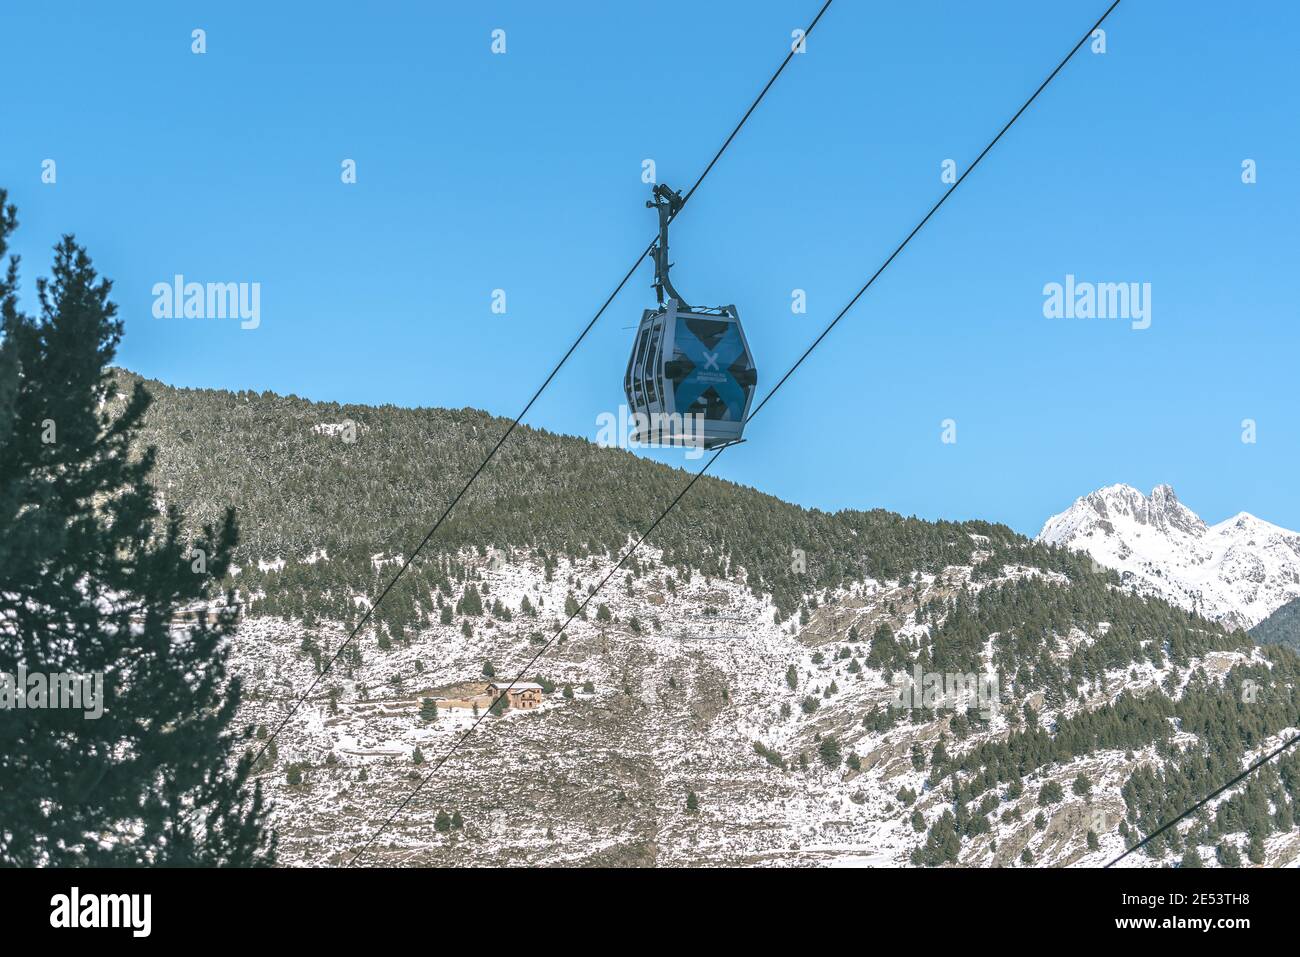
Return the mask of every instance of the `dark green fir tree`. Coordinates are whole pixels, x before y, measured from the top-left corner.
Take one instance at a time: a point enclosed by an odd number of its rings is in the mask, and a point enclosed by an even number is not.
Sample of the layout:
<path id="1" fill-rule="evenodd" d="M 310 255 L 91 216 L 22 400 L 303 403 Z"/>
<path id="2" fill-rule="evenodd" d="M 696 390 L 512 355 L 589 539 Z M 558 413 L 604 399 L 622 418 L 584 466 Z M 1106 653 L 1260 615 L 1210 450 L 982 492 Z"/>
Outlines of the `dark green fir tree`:
<path id="1" fill-rule="evenodd" d="M 0 723 L 0 860 L 9 865 L 250 865 L 274 863 L 275 845 L 259 788 L 250 785 L 249 732 L 233 730 L 241 684 L 227 673 L 228 642 L 237 621 L 221 595 L 238 532 L 233 513 L 189 537 L 178 512 L 160 513 L 151 479 L 154 452 L 129 453 L 151 400 L 143 385 L 117 395 L 109 371 L 122 331 L 107 281 L 98 277 L 86 252 L 69 235 L 56 246 L 52 274 L 38 281 L 39 316 L 23 314 L 16 299 L 17 260 L 10 260 L 0 282 L 0 671 L 79 681 L 83 706 L 10 708 Z M 184 631 L 170 629 L 175 612 L 213 601 L 221 608 Z M 16 218 L 0 189 L 0 257 Z"/>

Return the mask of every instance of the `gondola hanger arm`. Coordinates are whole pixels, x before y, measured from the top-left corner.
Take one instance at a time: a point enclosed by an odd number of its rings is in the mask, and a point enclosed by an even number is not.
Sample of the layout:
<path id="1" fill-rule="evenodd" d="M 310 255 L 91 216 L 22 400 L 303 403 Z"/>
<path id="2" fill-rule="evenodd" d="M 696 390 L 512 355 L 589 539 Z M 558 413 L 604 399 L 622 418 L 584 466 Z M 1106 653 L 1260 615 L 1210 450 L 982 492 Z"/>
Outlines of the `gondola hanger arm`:
<path id="1" fill-rule="evenodd" d="M 659 218 L 659 237 L 652 249 L 655 267 L 655 286 L 658 303 L 662 308 L 666 296 L 676 300 L 680 310 L 689 312 L 691 308 L 685 299 L 673 286 L 669 277 L 670 263 L 668 257 L 668 225 L 685 203 L 680 194 L 663 183 L 654 185 L 652 200 L 646 202 L 647 208 L 655 208 Z"/>

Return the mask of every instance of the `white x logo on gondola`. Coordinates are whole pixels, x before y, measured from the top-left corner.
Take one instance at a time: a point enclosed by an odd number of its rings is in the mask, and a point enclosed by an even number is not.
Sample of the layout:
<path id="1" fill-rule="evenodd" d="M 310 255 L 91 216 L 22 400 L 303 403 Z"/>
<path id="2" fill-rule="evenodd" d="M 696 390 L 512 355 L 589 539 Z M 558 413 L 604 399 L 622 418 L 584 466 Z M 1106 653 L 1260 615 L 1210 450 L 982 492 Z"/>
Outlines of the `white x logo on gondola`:
<path id="1" fill-rule="evenodd" d="M 719 369 L 718 362 L 718 352 L 711 353 L 707 351 L 704 351 L 705 363 L 704 369 Z"/>

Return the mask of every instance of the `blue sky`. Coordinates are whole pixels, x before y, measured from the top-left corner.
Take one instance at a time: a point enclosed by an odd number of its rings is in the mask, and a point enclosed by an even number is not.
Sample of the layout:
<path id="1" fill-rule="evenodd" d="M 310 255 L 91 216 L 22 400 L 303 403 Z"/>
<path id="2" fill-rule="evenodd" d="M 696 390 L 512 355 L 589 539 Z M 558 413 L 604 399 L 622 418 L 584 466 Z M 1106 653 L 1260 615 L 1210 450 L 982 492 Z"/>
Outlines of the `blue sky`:
<path id="1" fill-rule="evenodd" d="M 631 3 L 105 4 L 6 1 L 0 20 L 5 105 L 0 180 L 20 209 L 25 305 L 60 233 L 74 231 L 115 286 L 126 330 L 119 363 L 175 385 L 258 389 L 340 401 L 482 408 L 512 418 L 654 232 L 641 161 L 653 157 L 660 180 L 683 189 L 698 175 L 820 0 Z M 1104 483 L 1169 484 L 1210 522 L 1242 510 L 1300 529 L 1296 263 L 1300 199 L 1300 85 L 1294 69 L 1300 10 L 1280 0 L 1237 8 L 1159 0 L 1125 0 L 1108 21 L 1106 54 L 1083 50 L 1001 143 L 717 465 L 716 474 L 819 509 L 882 507 L 927 518 L 987 518 L 1033 534 L 1047 516 Z M 877 3 L 838 0 L 673 228 L 674 281 L 688 298 L 738 305 L 765 392 L 940 195 L 943 159 L 965 166 L 1107 5 L 1099 0 Z M 595 438 L 597 414 L 618 408 L 632 325 L 653 298 L 647 261 L 527 419 L 529 425 Z M 179 272 L 192 281 L 260 282 L 262 324 L 154 318 L 152 287 Z M 1152 324 L 1043 317 L 1043 286 L 1070 273 L 1085 281 L 1152 283 Z M 192 29 L 207 30 L 207 53 L 191 54 Z M 808 313 L 791 314 L 793 289 L 807 290 Z M 340 182 L 342 160 L 356 160 L 358 183 Z M 491 54 L 491 31 L 506 30 L 507 53 Z M 41 162 L 57 161 L 57 183 L 41 184 Z M 1258 183 L 1240 182 L 1245 158 L 1257 161 Z M 941 442 L 942 420 L 956 420 L 957 443 Z M 1257 421 L 1257 443 L 1240 441 L 1245 418 Z M 507 315 L 489 309 L 496 288 L 507 293 Z"/>

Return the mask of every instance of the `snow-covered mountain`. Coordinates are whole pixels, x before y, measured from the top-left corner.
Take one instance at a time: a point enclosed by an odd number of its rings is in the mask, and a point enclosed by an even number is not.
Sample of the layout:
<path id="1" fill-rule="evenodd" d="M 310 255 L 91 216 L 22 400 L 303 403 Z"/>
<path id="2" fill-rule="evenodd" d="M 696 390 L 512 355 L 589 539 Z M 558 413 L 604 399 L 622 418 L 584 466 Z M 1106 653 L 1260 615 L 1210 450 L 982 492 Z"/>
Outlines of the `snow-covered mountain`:
<path id="1" fill-rule="evenodd" d="M 448 865 L 831 865 L 1100 866 L 1204 795 L 1207 759 L 1223 781 L 1297 732 L 1288 702 L 1300 684 L 1300 659 L 1166 608 L 1149 607 L 1087 571 L 1087 560 L 1035 545 L 990 522 L 928 523 L 880 512 L 809 513 L 743 486 L 701 481 L 631 562 L 615 567 L 626 545 L 641 536 L 639 501 L 672 497 L 682 484 L 668 467 L 577 439 L 521 428 L 500 478 L 485 477 L 454 530 L 448 527 L 359 631 L 358 614 L 508 423 L 479 412 L 313 404 L 294 397 L 174 389 L 153 381 L 145 444 L 159 448 L 157 485 L 193 521 L 218 520 L 227 502 L 238 503 L 243 538 L 233 581 L 242 612 L 228 667 L 244 691 L 234 728 L 254 728 L 255 775 L 272 803 L 282 865 Z M 1300 806 L 1300 758 L 1263 788 L 1230 787 L 1200 816 L 1167 830 L 1122 866 L 1300 864 L 1300 830 L 1274 808 Z M 1121 526 L 1183 543 L 1210 531 L 1176 502 L 1157 509 L 1133 492 Z M 542 701 L 494 714 L 486 682 L 504 677 L 536 683 Z M 316 427 L 356 421 L 358 443 Z M 1085 534 L 1086 514 L 1061 526 Z M 581 597 L 593 596 L 586 614 L 572 612 Z"/>
<path id="2" fill-rule="evenodd" d="M 1077 499 L 1069 509 L 1048 519 L 1037 540 L 1088 553 L 1098 564 L 1118 571 L 1126 583 L 1139 592 L 1155 595 L 1231 627 L 1248 629 L 1300 594 L 1300 533 L 1285 529 L 1244 512 L 1211 526 L 1179 501 L 1172 487 L 1160 484 L 1147 497 L 1130 485 L 1116 484 Z"/>

